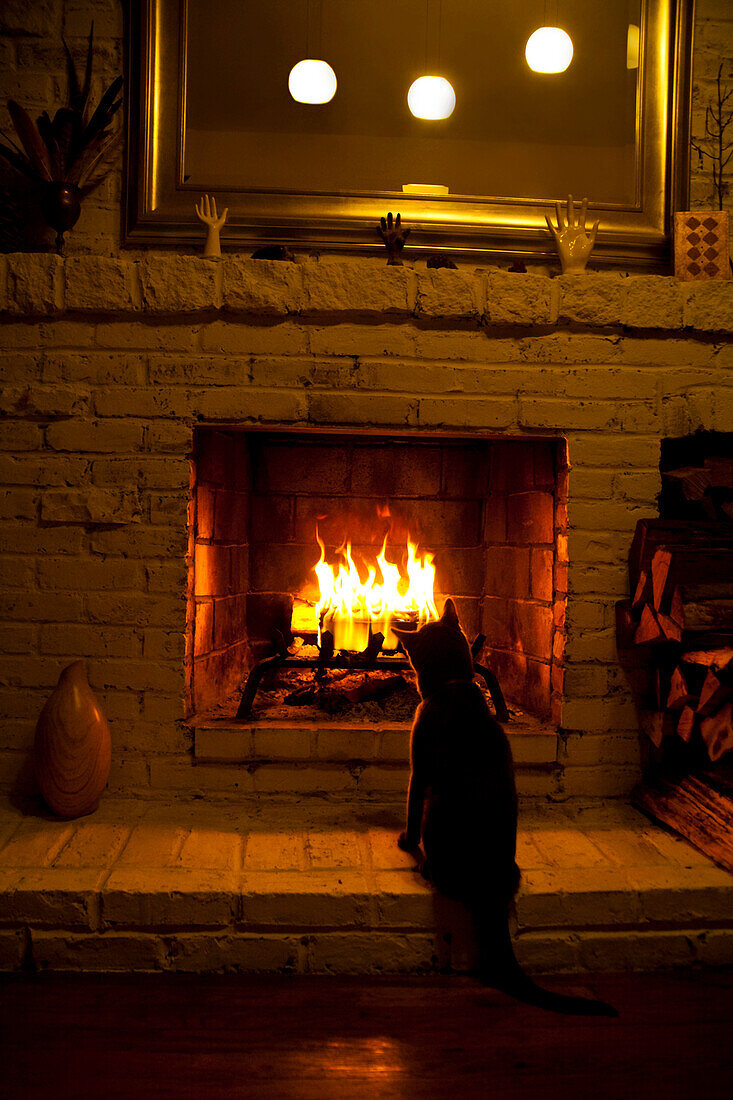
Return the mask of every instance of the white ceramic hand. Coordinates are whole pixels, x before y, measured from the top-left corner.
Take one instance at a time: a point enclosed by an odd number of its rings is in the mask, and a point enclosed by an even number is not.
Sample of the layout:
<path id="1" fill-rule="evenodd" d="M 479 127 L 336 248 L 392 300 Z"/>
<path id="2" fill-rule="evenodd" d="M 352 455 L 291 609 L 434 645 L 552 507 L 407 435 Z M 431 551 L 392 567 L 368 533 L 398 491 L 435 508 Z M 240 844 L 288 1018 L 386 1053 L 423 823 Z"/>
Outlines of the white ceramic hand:
<path id="1" fill-rule="evenodd" d="M 222 214 L 218 216 L 215 198 L 203 195 L 200 204 L 195 204 L 195 211 L 199 220 L 208 227 L 206 241 L 203 256 L 211 258 L 221 258 L 220 231 L 226 220 L 229 208 L 225 208 Z"/>
<path id="2" fill-rule="evenodd" d="M 586 230 L 587 198 L 583 198 L 580 213 L 577 217 L 572 195 L 568 195 L 566 221 L 564 221 L 560 202 L 556 203 L 557 228 L 552 224 L 548 215 L 545 216 L 548 227 L 554 239 L 561 263 L 563 273 L 576 273 L 584 271 L 595 242 L 599 221 L 595 221 L 589 232 Z"/>

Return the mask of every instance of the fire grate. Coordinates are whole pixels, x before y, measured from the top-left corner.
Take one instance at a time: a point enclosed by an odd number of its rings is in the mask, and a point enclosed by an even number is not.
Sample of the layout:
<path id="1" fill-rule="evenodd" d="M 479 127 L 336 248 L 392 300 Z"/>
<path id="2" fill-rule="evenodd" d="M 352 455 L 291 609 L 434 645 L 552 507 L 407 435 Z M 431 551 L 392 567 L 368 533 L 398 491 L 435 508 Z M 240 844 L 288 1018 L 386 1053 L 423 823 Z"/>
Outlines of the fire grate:
<path id="1" fill-rule="evenodd" d="M 249 673 L 236 715 L 236 720 L 246 720 L 250 718 L 255 698 L 260 685 L 267 673 L 286 668 L 301 670 L 313 669 L 315 683 L 321 682 L 329 671 L 360 670 L 366 671 L 377 670 L 397 673 L 409 670 L 411 666 L 405 658 L 381 653 L 384 635 L 378 632 L 370 635 L 369 644 L 363 652 L 353 654 L 335 653 L 332 632 L 323 630 L 319 647 L 317 632 L 298 632 L 304 644 L 318 646 L 318 657 L 299 656 L 290 652 L 282 632 L 275 629 L 272 636 L 272 645 L 274 652 L 258 661 Z M 483 678 L 489 692 L 498 720 L 504 722 L 511 720 L 501 687 L 495 675 L 487 668 L 474 660 L 474 671 Z M 479 633 L 472 643 L 471 652 L 474 658 L 480 653 L 486 640 L 485 635 Z"/>

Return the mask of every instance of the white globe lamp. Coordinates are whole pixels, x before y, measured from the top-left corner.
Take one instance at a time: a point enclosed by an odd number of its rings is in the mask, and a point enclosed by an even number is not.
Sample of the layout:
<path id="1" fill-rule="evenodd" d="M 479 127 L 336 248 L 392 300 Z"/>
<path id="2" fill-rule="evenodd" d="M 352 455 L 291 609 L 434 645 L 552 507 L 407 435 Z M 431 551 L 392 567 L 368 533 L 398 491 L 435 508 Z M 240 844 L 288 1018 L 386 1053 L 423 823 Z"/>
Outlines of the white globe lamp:
<path id="1" fill-rule="evenodd" d="M 334 71 L 326 61 L 312 59 L 304 59 L 299 62 L 291 69 L 288 80 L 288 85 L 291 96 L 297 102 L 308 104 L 324 104 L 329 102 L 335 94 L 337 87 L 337 79 Z"/>
<path id="2" fill-rule="evenodd" d="M 449 81 L 442 77 L 434 76 L 422 76 L 412 83 L 408 92 L 408 105 L 411 112 L 415 117 L 428 120 L 440 120 L 448 118 L 452 113 L 455 107 L 456 101 L 455 93 Z"/>
<path id="3" fill-rule="evenodd" d="M 570 36 L 559 27 L 542 26 L 531 35 L 526 44 L 525 54 L 528 65 L 534 71 L 542 73 L 557 73 L 564 72 L 570 64 L 573 56 L 573 45 Z"/>

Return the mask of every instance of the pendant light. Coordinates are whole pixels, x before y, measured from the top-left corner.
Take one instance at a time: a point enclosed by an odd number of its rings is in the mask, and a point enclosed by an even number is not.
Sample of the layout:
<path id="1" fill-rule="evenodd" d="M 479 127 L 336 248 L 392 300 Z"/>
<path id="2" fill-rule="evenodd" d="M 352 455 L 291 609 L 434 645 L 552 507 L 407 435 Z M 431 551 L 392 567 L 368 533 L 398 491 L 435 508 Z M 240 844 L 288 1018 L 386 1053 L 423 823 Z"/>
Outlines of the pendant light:
<path id="1" fill-rule="evenodd" d="M 526 43 L 525 56 L 529 67 L 534 71 L 547 74 L 560 73 L 566 71 L 570 64 L 573 56 L 573 45 L 570 36 L 558 26 L 547 25 L 547 0 L 545 0 L 545 14 L 544 25 L 534 31 Z M 556 5 L 556 21 L 557 17 L 557 3 Z"/>
<path id="2" fill-rule="evenodd" d="M 297 102 L 311 105 L 328 103 L 335 95 L 337 88 L 337 79 L 333 68 L 324 60 L 308 57 L 298 62 L 291 70 L 288 79 L 288 88 L 293 99 Z M 311 25 L 311 0 L 307 1 L 307 11 L 306 53 L 310 53 Z M 320 1 L 313 7 L 318 9 L 315 16 L 317 27 L 318 51 L 320 53 L 321 25 Z"/>
<path id="3" fill-rule="evenodd" d="M 415 117 L 426 120 L 442 120 L 450 117 L 455 107 L 456 99 L 453 87 L 446 78 L 436 75 L 424 75 L 415 80 L 409 88 L 407 98 L 409 110 Z M 430 21 L 430 0 L 426 0 L 426 25 L 425 48 L 426 68 L 428 68 L 429 46 L 428 42 Z M 438 0 L 437 30 L 439 39 L 441 29 L 442 3 Z"/>

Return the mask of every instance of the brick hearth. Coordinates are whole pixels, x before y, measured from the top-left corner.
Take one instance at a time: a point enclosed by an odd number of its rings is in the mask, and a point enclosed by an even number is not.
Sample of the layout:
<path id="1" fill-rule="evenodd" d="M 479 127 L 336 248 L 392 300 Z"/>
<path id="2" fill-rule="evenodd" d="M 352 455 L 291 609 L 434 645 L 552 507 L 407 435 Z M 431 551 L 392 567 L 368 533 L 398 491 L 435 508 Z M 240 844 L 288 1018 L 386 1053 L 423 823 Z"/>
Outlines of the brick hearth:
<path id="1" fill-rule="evenodd" d="M 71 823 L 45 820 L 31 804 L 24 815 L 8 803 L 0 804 L 0 852 L 2 895 L 0 968 L 115 970 L 218 970 L 364 973 L 468 967 L 473 953 L 465 916 L 455 905 L 435 896 L 393 841 L 401 819 L 396 807 L 353 803 L 347 808 L 320 803 L 254 807 L 107 799 L 93 818 Z M 563 807 L 535 804 L 521 815 L 518 858 L 525 872 L 517 904 L 516 951 L 524 965 L 536 972 L 636 969 L 733 962 L 733 879 L 680 839 L 673 838 L 618 802 L 605 807 L 577 802 Z"/>

